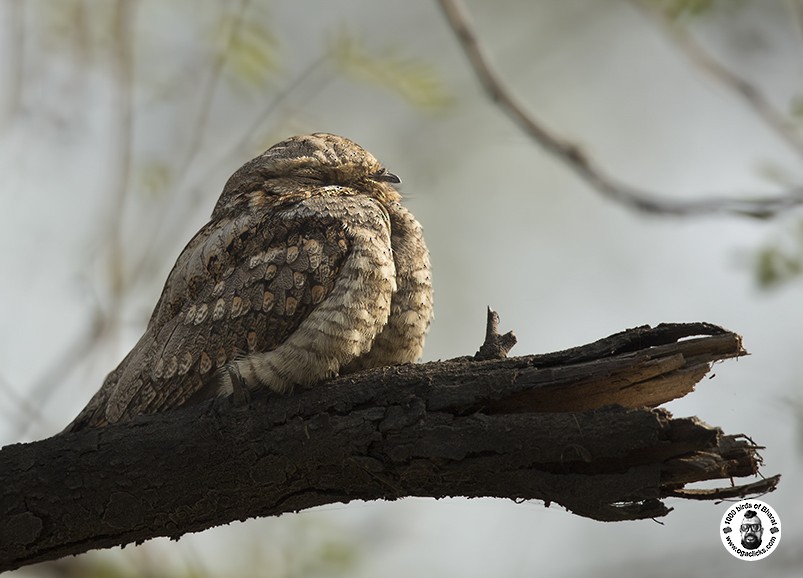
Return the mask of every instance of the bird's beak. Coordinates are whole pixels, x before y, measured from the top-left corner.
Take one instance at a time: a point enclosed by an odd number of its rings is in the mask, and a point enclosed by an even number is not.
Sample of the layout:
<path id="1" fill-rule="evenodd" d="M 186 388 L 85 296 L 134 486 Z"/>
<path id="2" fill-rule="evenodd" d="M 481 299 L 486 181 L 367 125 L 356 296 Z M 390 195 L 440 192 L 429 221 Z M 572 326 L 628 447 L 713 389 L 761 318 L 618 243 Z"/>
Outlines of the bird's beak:
<path id="1" fill-rule="evenodd" d="M 375 174 L 373 177 L 374 180 L 382 182 L 387 182 L 397 184 L 401 184 L 401 179 L 396 175 L 390 172 L 385 169 Z"/>

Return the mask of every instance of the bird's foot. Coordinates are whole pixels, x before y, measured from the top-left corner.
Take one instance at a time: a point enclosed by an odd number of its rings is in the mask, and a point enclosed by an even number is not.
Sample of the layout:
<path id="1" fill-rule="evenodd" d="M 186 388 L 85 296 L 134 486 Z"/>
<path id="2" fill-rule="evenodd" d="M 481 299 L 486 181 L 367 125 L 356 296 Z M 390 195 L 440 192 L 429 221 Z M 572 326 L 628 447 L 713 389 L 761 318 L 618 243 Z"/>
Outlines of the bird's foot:
<path id="1" fill-rule="evenodd" d="M 231 393 L 229 397 L 232 404 L 237 407 L 248 405 L 251 400 L 251 392 L 242 376 L 240 371 L 236 363 L 228 363 L 225 368 L 231 384 Z"/>

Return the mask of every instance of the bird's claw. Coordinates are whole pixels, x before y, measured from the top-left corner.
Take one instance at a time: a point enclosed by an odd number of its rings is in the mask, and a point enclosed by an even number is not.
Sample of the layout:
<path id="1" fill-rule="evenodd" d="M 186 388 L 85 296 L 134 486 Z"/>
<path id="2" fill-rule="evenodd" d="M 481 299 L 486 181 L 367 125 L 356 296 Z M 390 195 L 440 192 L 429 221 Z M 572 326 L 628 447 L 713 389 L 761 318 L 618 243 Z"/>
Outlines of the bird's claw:
<path id="1" fill-rule="evenodd" d="M 225 367 L 231 383 L 232 391 L 229 397 L 232 404 L 236 407 L 244 406 L 249 404 L 251 400 L 251 395 L 250 390 L 244 380 L 236 363 L 228 363 Z"/>

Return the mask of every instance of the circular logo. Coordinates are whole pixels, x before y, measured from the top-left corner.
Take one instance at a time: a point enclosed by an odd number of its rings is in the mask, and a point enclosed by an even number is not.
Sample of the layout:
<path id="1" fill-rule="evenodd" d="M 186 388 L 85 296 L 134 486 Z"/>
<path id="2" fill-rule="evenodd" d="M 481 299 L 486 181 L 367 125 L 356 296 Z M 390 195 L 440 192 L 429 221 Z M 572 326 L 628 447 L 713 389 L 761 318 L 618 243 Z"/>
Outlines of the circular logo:
<path id="1" fill-rule="evenodd" d="M 770 555 L 777 547 L 781 537 L 781 522 L 779 516 L 772 507 L 760 500 L 745 500 L 732 505 L 723 515 L 720 526 L 720 530 L 722 542 L 727 551 L 737 558 L 750 561 L 760 560 Z"/>

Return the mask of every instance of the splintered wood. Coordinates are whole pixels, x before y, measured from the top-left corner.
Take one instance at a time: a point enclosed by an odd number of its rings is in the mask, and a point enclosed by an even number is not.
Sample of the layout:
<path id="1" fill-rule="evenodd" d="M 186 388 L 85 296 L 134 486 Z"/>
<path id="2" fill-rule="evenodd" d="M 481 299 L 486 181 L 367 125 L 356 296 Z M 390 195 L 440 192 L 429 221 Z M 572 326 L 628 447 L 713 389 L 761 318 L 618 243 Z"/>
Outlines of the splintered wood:
<path id="1" fill-rule="evenodd" d="M 380 368 L 341 377 L 291 395 L 257 395 L 243 404 L 218 401 L 140 417 L 123 424 L 65 434 L 37 442 L 7 446 L 0 451 L 0 537 L 0 571 L 76 553 L 164 536 L 172 537 L 245 518 L 283 514 L 329 503 L 422 496 L 485 496 L 556 503 L 581 516 L 607 521 L 653 518 L 669 514 L 665 499 L 716 500 L 772 492 L 781 476 L 755 479 L 739 484 L 733 480 L 759 474 L 761 448 L 744 434 L 729 435 L 696 417 L 676 418 L 658 404 L 688 394 L 716 361 L 746 355 L 738 335 L 711 324 L 699 323 L 637 327 L 580 347 L 548 354 L 506 358 L 515 336 L 498 334 L 498 319 L 489 312 L 488 335 L 478 357 Z M 722 488 L 693 488 L 686 485 L 723 479 Z"/>

